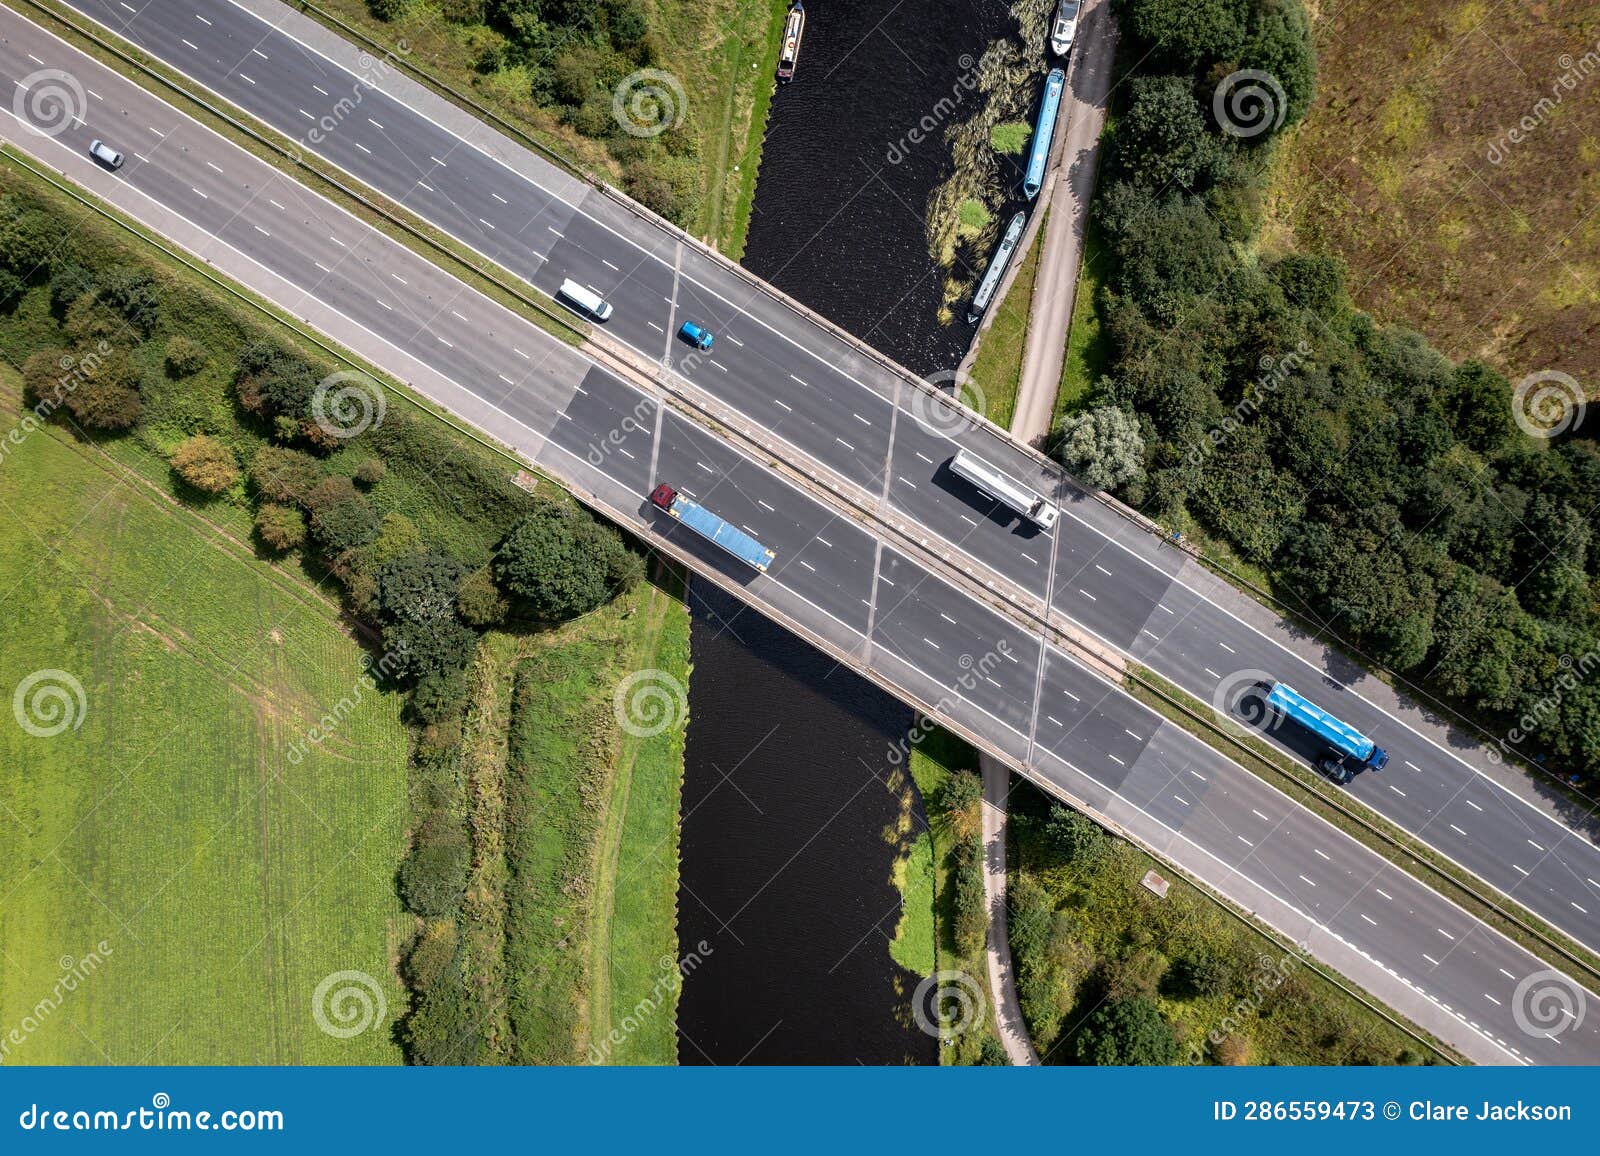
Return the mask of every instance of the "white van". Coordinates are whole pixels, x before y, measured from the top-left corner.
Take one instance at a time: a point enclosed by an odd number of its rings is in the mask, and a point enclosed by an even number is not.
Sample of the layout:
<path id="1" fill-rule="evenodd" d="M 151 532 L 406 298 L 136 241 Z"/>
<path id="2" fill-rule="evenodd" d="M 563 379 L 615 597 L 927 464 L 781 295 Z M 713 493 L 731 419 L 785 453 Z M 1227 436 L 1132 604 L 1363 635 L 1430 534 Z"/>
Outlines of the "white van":
<path id="1" fill-rule="evenodd" d="M 608 320 L 613 311 L 613 306 L 596 293 L 570 278 L 563 281 L 556 295 L 571 306 L 601 322 Z"/>

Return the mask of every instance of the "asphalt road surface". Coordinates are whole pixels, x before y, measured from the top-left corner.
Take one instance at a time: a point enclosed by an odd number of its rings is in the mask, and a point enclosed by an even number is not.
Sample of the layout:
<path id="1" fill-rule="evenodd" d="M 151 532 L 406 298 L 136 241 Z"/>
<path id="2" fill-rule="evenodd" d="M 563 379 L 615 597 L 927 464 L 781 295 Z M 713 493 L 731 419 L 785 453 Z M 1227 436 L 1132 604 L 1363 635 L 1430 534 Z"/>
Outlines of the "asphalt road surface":
<path id="1" fill-rule="evenodd" d="M 1070 796 L 1080 799 L 1281 929 L 1297 927 L 1310 949 L 1411 1017 L 1479 1059 L 1549 1063 L 1600 1061 L 1600 1030 L 1583 1013 L 1589 994 L 1501 936 L 1086 669 L 1016 620 L 979 601 L 733 445 L 590 360 L 13 13 L 0 8 L 0 73 L 14 88 L 0 125 L 14 146 L 41 159 L 318 326 L 464 414 L 612 510 L 643 534 L 669 537 L 744 588 L 747 599 L 835 650 Z M 657 480 L 671 481 L 778 551 L 768 575 L 755 575 L 648 507 L 643 496 Z M 1149 623 L 1174 619 L 1159 640 L 1199 617 L 1180 584 L 1153 577 L 1135 549 L 1103 544 L 1086 558 L 1116 561 L 1090 605 L 1122 599 Z M 77 112 L 48 135 L 21 124 L 33 88 L 59 81 L 66 72 L 83 91 Z M 1535 993 L 1564 992 L 1572 1021 L 1529 1021 Z M 129 154 L 124 168 L 110 174 L 86 159 L 93 137 L 108 139 Z M 723 327 L 731 335 L 768 333 L 748 318 Z M 906 481 L 944 494 L 934 469 Z M 680 300 L 681 275 L 662 298 Z"/>

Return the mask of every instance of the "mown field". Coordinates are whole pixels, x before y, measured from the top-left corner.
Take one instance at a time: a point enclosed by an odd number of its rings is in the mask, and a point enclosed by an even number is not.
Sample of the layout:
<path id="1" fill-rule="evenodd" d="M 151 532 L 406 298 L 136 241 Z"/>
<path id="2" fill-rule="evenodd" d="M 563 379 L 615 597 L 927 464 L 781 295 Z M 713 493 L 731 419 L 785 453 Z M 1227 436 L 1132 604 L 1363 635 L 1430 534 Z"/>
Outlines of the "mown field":
<path id="1" fill-rule="evenodd" d="M 215 524 L 203 522 L 95 449 L 53 429 L 35 432 L 5 456 L 0 479 L 0 686 L 8 700 L 22 679 L 41 670 L 63 671 L 83 687 L 81 725 L 49 738 L 26 733 L 13 710 L 0 711 L 0 1028 L 25 1030 L 6 1063 L 398 1063 L 388 1025 L 405 1007 L 393 967 L 401 913 L 391 878 L 404 841 L 407 740 L 396 699 L 361 689 L 363 651 L 342 627 L 335 602 L 276 571 Z M 351 1039 L 326 1035 L 313 1017 L 313 995 L 322 979 L 341 970 L 371 975 L 388 1008 L 385 1018 Z M 65 969 L 99 954 L 98 968 L 41 1017 Z M 0 371 L 0 414 L 7 429 L 18 420 L 19 380 L 9 368 Z M 349 707 L 327 742 L 301 745 L 304 731 L 343 700 Z"/>
<path id="2" fill-rule="evenodd" d="M 1579 0 L 1524 5 L 1403 0 L 1383 6 L 1323 5 L 1315 18 L 1319 94 L 1306 121 L 1288 143 L 1270 197 L 1275 223 L 1304 249 L 1338 254 L 1351 268 L 1350 286 L 1358 304 L 1379 317 L 1417 327 L 1452 359 L 1482 357 L 1514 380 L 1539 369 L 1565 370 L 1594 388 L 1593 368 L 1600 357 L 1600 330 L 1593 323 L 1600 296 L 1600 221 L 1595 162 L 1600 156 L 1600 8 Z"/>

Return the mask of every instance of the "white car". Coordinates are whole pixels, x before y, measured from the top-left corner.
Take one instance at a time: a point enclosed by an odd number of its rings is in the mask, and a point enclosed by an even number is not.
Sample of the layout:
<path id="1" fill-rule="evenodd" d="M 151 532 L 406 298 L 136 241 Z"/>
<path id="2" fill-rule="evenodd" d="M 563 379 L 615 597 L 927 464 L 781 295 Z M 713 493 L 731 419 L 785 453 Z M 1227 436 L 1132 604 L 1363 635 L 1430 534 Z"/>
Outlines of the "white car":
<path id="1" fill-rule="evenodd" d="M 124 159 L 123 154 L 114 149 L 100 139 L 96 139 L 91 142 L 89 150 L 91 157 L 113 171 L 121 166 Z"/>

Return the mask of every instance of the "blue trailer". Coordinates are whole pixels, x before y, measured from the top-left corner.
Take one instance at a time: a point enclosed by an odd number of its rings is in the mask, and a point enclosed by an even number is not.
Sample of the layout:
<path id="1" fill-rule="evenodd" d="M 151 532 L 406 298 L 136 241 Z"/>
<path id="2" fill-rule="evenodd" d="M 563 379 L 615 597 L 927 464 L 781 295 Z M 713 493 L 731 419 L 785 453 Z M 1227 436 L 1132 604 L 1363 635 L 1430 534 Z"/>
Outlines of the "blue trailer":
<path id="1" fill-rule="evenodd" d="M 682 494 L 666 483 L 661 483 L 650 494 L 652 504 L 742 561 L 762 572 L 766 571 L 775 558 L 775 552 L 763 546 L 751 536 Z"/>
<path id="2" fill-rule="evenodd" d="M 1267 699 L 1268 704 L 1282 715 L 1293 720 L 1325 742 L 1334 756 L 1333 763 L 1341 767 L 1347 758 L 1358 762 L 1363 768 L 1378 771 L 1387 764 L 1390 755 L 1371 739 L 1308 700 L 1286 684 L 1274 682 Z M 1347 772 L 1339 779 L 1346 782 L 1349 776 Z"/>
<path id="3" fill-rule="evenodd" d="M 1033 136 L 1024 185 L 1024 190 L 1029 200 L 1035 198 L 1041 189 L 1054 132 L 1054 128 L 1065 85 L 1065 73 L 1061 68 L 1055 68 L 1049 73 L 1043 100 Z"/>

